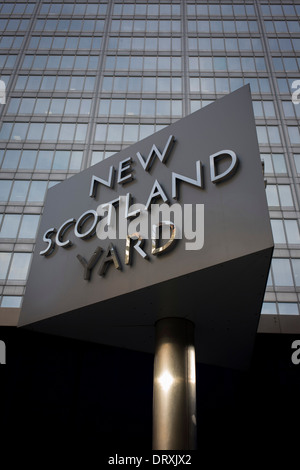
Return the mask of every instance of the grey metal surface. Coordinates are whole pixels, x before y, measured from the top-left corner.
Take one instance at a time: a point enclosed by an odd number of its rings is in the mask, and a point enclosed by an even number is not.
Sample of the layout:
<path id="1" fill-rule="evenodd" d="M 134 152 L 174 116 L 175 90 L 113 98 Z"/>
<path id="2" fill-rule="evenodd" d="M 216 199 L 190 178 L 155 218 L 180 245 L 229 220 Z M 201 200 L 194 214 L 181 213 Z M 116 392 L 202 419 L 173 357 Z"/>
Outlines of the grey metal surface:
<path id="1" fill-rule="evenodd" d="M 195 322 L 204 338 L 199 340 L 197 361 L 240 366 L 249 362 L 265 288 L 273 246 L 272 237 L 249 87 L 246 86 L 198 111 L 56 186 L 48 192 L 19 323 L 40 331 L 154 352 L 153 325 L 158 319 L 171 316 L 185 317 Z M 126 240 L 112 241 L 122 269 L 115 269 L 112 262 L 103 277 L 98 274 L 100 262 L 90 271 L 90 279 L 84 279 L 84 270 L 79 258 L 89 261 L 99 246 L 105 253 L 111 241 L 96 238 L 78 239 L 70 228 L 65 237 L 73 243 L 67 247 L 56 247 L 50 256 L 40 256 L 39 252 L 47 248 L 42 235 L 50 228 L 58 229 L 70 218 L 79 219 L 86 211 L 97 210 L 97 206 L 131 192 L 134 202 L 146 204 L 156 179 L 172 202 L 204 204 L 204 247 L 197 251 L 186 251 L 185 240 L 177 240 L 175 248 L 162 256 L 151 256 L 151 240 L 146 240 L 143 249 L 150 256 L 146 260 L 134 250 L 131 265 L 125 264 Z M 231 177 L 218 183 L 211 181 L 210 156 L 228 148 L 237 155 L 239 163 Z M 197 176 L 196 163 L 202 161 L 202 187 L 180 181 L 180 201 L 172 201 L 172 172 L 195 180 Z M 133 180 L 120 184 L 110 179 L 111 165 L 116 169 L 131 156 Z M 163 153 L 167 146 L 168 159 L 162 163 L 157 157 L 146 171 L 140 161 L 139 152 L 147 167 L 147 157 L 154 144 Z M 98 184 L 95 197 L 89 197 L 93 175 L 105 181 L 108 185 Z M 225 171 L 229 167 L 221 163 L 217 173 Z M 175 137 L 174 146 L 170 148 L 170 135 Z"/>
<path id="2" fill-rule="evenodd" d="M 192 322 L 178 318 L 167 318 L 158 321 L 155 326 L 156 339 L 154 367 L 153 402 L 153 450 L 195 450 L 197 437 L 196 408 L 196 368 L 194 338 L 194 326 Z"/>

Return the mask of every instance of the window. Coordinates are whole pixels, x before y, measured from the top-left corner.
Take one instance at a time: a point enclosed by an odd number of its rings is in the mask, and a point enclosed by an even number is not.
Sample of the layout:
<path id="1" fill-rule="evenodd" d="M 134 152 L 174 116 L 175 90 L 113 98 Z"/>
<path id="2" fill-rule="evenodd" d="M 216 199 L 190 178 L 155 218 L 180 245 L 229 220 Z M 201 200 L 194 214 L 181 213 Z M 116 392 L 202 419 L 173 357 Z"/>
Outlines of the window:
<path id="1" fill-rule="evenodd" d="M 21 100 L 21 104 L 19 110 L 19 114 L 30 114 L 33 112 L 33 108 L 35 103 L 35 99 L 33 98 L 24 98 Z"/>
<path id="2" fill-rule="evenodd" d="M 0 49 L 9 49 L 13 48 L 14 49 L 18 49 L 21 47 L 24 37 L 22 36 L 15 36 L 17 37 L 9 36 L 2 36 L 2 37 L 0 40 Z"/>
<path id="3" fill-rule="evenodd" d="M 277 57 L 273 57 L 273 64 L 276 71 L 286 71 L 290 72 L 290 71 L 294 72 L 298 72 L 298 64 L 295 58 L 291 57 L 282 57 L 284 58 Z"/>
<path id="4" fill-rule="evenodd" d="M 115 153 L 116 152 L 100 151 L 93 151 L 92 154 L 91 165 L 93 165 L 109 157 Z"/>
<path id="5" fill-rule="evenodd" d="M 9 196 L 12 185 L 12 181 L 10 180 L 0 180 L 0 201 L 4 202 L 8 201 Z"/>
<path id="6" fill-rule="evenodd" d="M 300 110 L 298 105 L 295 106 L 291 101 L 282 101 L 282 104 L 285 117 L 288 118 L 299 119 L 300 117 Z"/>
<path id="7" fill-rule="evenodd" d="M 273 101 L 252 101 L 253 105 L 254 113 L 256 118 L 266 118 L 264 119 L 271 118 L 275 118 L 276 116 Z"/>
<path id="8" fill-rule="evenodd" d="M 20 141 L 25 140 L 28 128 L 28 123 L 15 123 L 12 130 L 11 139 L 16 141 Z M 8 139 L 8 134 L 7 137 Z"/>
<path id="9" fill-rule="evenodd" d="M 271 14 L 275 16 L 282 16 L 283 14 L 282 8 L 281 5 L 279 5 L 271 4 L 270 6 Z"/>
<path id="10" fill-rule="evenodd" d="M 78 114 L 79 110 L 80 103 L 80 99 L 67 99 L 66 102 L 65 114 Z M 64 101 L 65 100 L 60 100 L 63 102 L 63 106 L 65 104 Z M 62 112 L 61 110 L 60 112 Z"/>
<path id="11" fill-rule="evenodd" d="M 293 200 L 291 192 L 291 189 L 289 185 L 275 185 L 269 184 L 271 185 L 267 185 L 266 190 L 267 199 L 269 207 L 270 206 L 279 207 L 280 205 L 283 207 L 293 207 Z"/>
<path id="12" fill-rule="evenodd" d="M 274 302 L 264 302 L 262 307 L 261 314 L 266 314 L 277 315 L 276 303 Z"/>
<path id="13" fill-rule="evenodd" d="M 294 16 L 296 14 L 295 11 L 294 6 L 291 4 L 287 5 L 282 5 L 283 10 L 285 15 L 288 16 Z"/>
<path id="14" fill-rule="evenodd" d="M 9 214 L 1 214 L 0 221 L 0 238 L 20 238 L 33 239 L 35 238 L 40 216 L 38 215 L 33 215 Z"/>
<path id="15" fill-rule="evenodd" d="M 0 251 L 0 279 L 2 280 L 6 279 L 8 269 L 11 257 L 11 253 L 1 253 Z"/>
<path id="16" fill-rule="evenodd" d="M 58 76 L 57 79 L 55 89 L 58 91 L 67 91 L 69 88 L 70 77 L 68 76 Z"/>
<path id="17" fill-rule="evenodd" d="M 280 144 L 281 140 L 278 127 L 276 126 L 256 126 L 258 139 L 259 144 L 266 145 Z"/>
<path id="18" fill-rule="evenodd" d="M 59 128 L 59 124 L 51 123 L 44 124 L 46 125 L 45 126 L 43 140 L 54 141 L 54 143 L 57 139 Z"/>
<path id="19" fill-rule="evenodd" d="M 190 103 L 190 111 L 191 113 L 200 109 L 204 107 L 213 102 L 214 101 L 208 100 L 191 100 Z"/>
<path id="20" fill-rule="evenodd" d="M 45 195 L 47 187 L 48 182 L 46 181 L 32 181 L 29 192 L 28 197 L 28 202 L 43 202 Z"/>
<path id="21" fill-rule="evenodd" d="M 264 163 L 264 170 L 265 174 L 287 174 L 287 170 L 284 155 L 282 154 L 261 154 L 261 158 Z"/>
<path id="22" fill-rule="evenodd" d="M 281 220 L 271 220 L 271 223 L 274 241 L 275 244 L 286 243 L 286 239 L 283 226 L 283 221 Z"/>
<path id="23" fill-rule="evenodd" d="M 70 156 L 70 152 L 68 151 L 56 151 L 55 153 L 55 157 L 53 163 L 53 169 L 58 170 L 67 170 L 68 168 Z M 52 161 L 52 157 L 51 155 L 51 159 Z"/>
<path id="24" fill-rule="evenodd" d="M 18 180 L 13 182 L 12 191 L 11 190 L 10 201 L 13 202 L 24 202 L 26 199 L 27 194 L 30 182 L 25 180 Z"/>
<path id="25" fill-rule="evenodd" d="M 138 136 L 139 126 L 137 125 L 125 125 L 124 128 L 124 133 L 123 140 L 125 141 L 134 142 L 138 140 Z"/>
<path id="26" fill-rule="evenodd" d="M 154 116 L 155 114 L 155 101 L 153 100 L 142 100 L 142 104 L 141 113 L 142 116 Z"/>
<path id="27" fill-rule="evenodd" d="M 294 154 L 294 159 L 296 167 L 296 170 L 299 175 L 300 173 L 300 154 Z"/>
<path id="28" fill-rule="evenodd" d="M 26 91 L 36 90 L 39 88 L 42 76 L 36 76 L 32 75 L 34 76 L 29 76 L 27 84 Z"/>
<path id="29" fill-rule="evenodd" d="M 21 296 L 2 296 L 1 307 L 4 308 L 18 308 L 21 306 L 22 298 Z"/>
<path id="30" fill-rule="evenodd" d="M 134 142 L 142 139 L 165 127 L 165 125 L 161 125 L 143 124 L 138 125 L 134 124 L 128 124 L 124 125 L 120 124 L 97 124 L 96 127 L 95 138 L 95 142 L 99 142 L 120 143 L 123 141 Z M 122 137 L 123 132 L 124 132 L 124 136 Z"/>
<path id="31" fill-rule="evenodd" d="M 18 238 L 33 239 L 35 239 L 39 222 L 40 216 L 38 215 L 29 215 L 25 214 L 27 215 L 23 215 L 22 221 L 20 227 Z"/>
<path id="32" fill-rule="evenodd" d="M 295 126 L 287 126 L 288 131 L 291 144 L 294 145 L 299 145 L 300 143 L 300 139 L 299 128 Z"/>
<path id="33" fill-rule="evenodd" d="M 181 78 L 177 77 L 133 77 L 135 76 L 127 77 L 123 76 L 109 77 L 107 76 L 103 78 L 102 85 L 102 91 L 105 92 L 111 92 L 111 91 L 115 93 L 128 91 L 129 93 L 133 92 L 134 93 L 140 92 L 147 93 L 162 93 L 176 93 L 181 92 Z"/>
<path id="34" fill-rule="evenodd" d="M 3 68 L 13 68 L 15 64 L 17 56 L 18 55 L 2 55 L 1 53 L 0 58 L 0 67 Z"/>
<path id="35" fill-rule="evenodd" d="M 134 116 L 167 116 L 171 115 L 178 116 L 182 116 L 182 104 L 181 100 L 152 100 L 148 99 L 142 100 L 121 100 L 115 99 L 111 100 L 105 99 L 100 99 L 98 116 L 115 116 L 119 115 Z"/>
<path id="36" fill-rule="evenodd" d="M 98 65 L 98 55 L 48 55 L 50 56 L 44 55 L 25 55 L 23 62 L 22 69 L 53 69 L 62 70 L 71 69 L 74 67 L 81 70 L 83 66 L 84 69 L 91 70 L 96 69 Z M 1 55 L 0 57 L 0 67 L 1 65 Z M 9 56 L 9 60 L 11 60 L 10 58 L 14 56 Z"/>
<path id="37" fill-rule="evenodd" d="M 0 238 L 16 238 L 21 218 L 21 215 L 17 214 L 5 214 L 0 222 Z"/>
<path id="38" fill-rule="evenodd" d="M 300 259 L 292 259 L 291 262 L 292 262 L 292 266 L 295 280 L 295 285 L 298 287 L 300 287 Z"/>
<path id="39" fill-rule="evenodd" d="M 11 264 L 8 276 L 8 280 L 26 280 L 29 266 L 32 254 L 30 253 L 13 253 L 12 258 Z"/>
<path id="40" fill-rule="evenodd" d="M 37 98 L 34 112 L 36 114 L 48 114 L 50 103 L 50 99 L 42 98 Z"/>
<path id="41" fill-rule="evenodd" d="M 65 123 L 60 125 L 59 123 L 30 123 L 15 123 L 14 125 L 11 123 L 3 123 L 0 133 L 0 140 L 9 140 L 9 138 L 14 141 L 20 141 L 25 140 L 26 136 L 28 141 L 32 140 L 56 142 L 57 140 L 62 141 L 71 141 L 74 139 L 75 142 L 84 142 L 86 137 L 87 128 L 87 124 L 78 123 L 78 124 Z M 89 109 L 89 104 L 86 102 L 82 102 L 82 112 L 87 113 Z M 60 106 L 60 101 L 63 106 L 66 101 L 62 100 L 53 101 L 55 105 Z M 38 104 L 38 110 L 40 105 Z M 49 102 L 46 101 L 45 104 Z"/>
<path id="42" fill-rule="evenodd" d="M 300 26 L 298 21 L 287 21 L 287 25 L 288 27 L 289 33 L 299 33 L 300 31 Z"/>
<path id="43" fill-rule="evenodd" d="M 248 83 L 250 84 L 252 93 L 270 93 L 270 88 L 268 79 L 244 78 L 232 78 L 206 77 L 200 78 L 200 84 L 198 77 L 190 77 L 190 91 L 200 93 L 200 89 L 202 93 L 226 93 L 229 91 L 234 91 L 239 88 Z M 261 106 L 261 113 L 264 117 L 264 112 L 269 118 L 268 114 L 272 114 L 273 110 L 273 102 L 266 101 Z M 208 68 L 211 67 L 210 63 L 211 59 L 207 57 L 207 61 L 203 62 L 204 66 Z M 274 130 L 270 129 L 271 136 L 273 140 L 277 138 L 274 134 Z M 200 58 L 200 71 L 205 69 L 201 69 L 201 62 L 202 58 Z M 267 135 L 266 132 L 263 136 L 267 139 Z"/>
<path id="44" fill-rule="evenodd" d="M 165 57 L 141 56 L 106 56 L 105 70 L 129 70 L 136 71 L 134 70 L 161 71 L 169 71 L 170 69 L 174 71 L 178 70 L 179 72 L 181 69 L 181 57 L 171 57 L 163 56 Z"/>
<path id="45" fill-rule="evenodd" d="M 23 204 L 26 202 L 26 198 L 30 202 L 42 203 L 44 199 L 46 189 L 56 182 L 51 181 L 29 180 L 17 180 L 13 181 L 9 180 L 0 180 L 0 198 L 4 198 L 6 202 L 9 198 L 9 202 Z"/>
<path id="46" fill-rule="evenodd" d="M 273 258 L 272 263 L 272 269 L 274 281 L 274 285 L 277 286 L 293 286 L 294 284 L 291 268 L 290 261 L 289 259 L 279 258 Z"/>
<path id="47" fill-rule="evenodd" d="M 8 122 L 4 122 L 2 125 L 0 132 L 0 140 L 7 140 L 9 137 L 10 136 L 13 124 L 14 123 Z"/>
<path id="48" fill-rule="evenodd" d="M 14 4 L 12 3 L 10 4 L 2 4 L 2 8 L 1 13 L 4 14 L 11 14 L 13 10 Z"/>
<path id="49" fill-rule="evenodd" d="M 299 315 L 299 313 L 298 304 L 296 303 L 279 302 L 278 304 L 279 314 L 284 315 Z"/>
<path id="50" fill-rule="evenodd" d="M 36 166 L 36 170 L 50 170 L 52 165 L 53 156 L 53 152 L 45 150 L 40 150 L 38 156 Z"/>
<path id="51" fill-rule="evenodd" d="M 37 151 L 33 150 L 23 150 L 21 160 L 20 158 L 19 168 L 22 169 L 33 169 L 35 164 L 36 159 Z"/>
<path id="52" fill-rule="evenodd" d="M 75 138 L 75 142 L 79 142 L 81 143 L 85 142 L 86 138 L 87 128 L 87 124 L 77 124 L 76 129 Z"/>
<path id="53" fill-rule="evenodd" d="M 285 226 L 287 237 L 287 242 L 290 244 L 298 244 L 300 243 L 300 239 L 299 228 L 297 220 L 293 220 L 287 219 L 283 221 Z"/>
<path id="54" fill-rule="evenodd" d="M 21 151 L 19 150 L 6 150 L 4 160 L 3 158 L 2 168 L 5 169 L 13 169 L 17 168 L 19 161 L 21 153 Z"/>
<path id="55" fill-rule="evenodd" d="M 275 244 L 300 244 L 300 237 L 298 224 L 297 220 L 283 219 L 285 220 L 279 219 L 272 219 L 271 222 L 272 230 Z"/>
<path id="56" fill-rule="evenodd" d="M 29 127 L 28 135 L 27 136 L 27 140 L 41 140 L 42 138 L 42 134 L 44 126 L 43 124 L 37 123 L 31 123 Z"/>
<path id="57" fill-rule="evenodd" d="M 109 124 L 108 126 L 107 141 L 110 142 L 121 142 L 122 140 L 122 135 L 123 125 L 117 124 Z"/>

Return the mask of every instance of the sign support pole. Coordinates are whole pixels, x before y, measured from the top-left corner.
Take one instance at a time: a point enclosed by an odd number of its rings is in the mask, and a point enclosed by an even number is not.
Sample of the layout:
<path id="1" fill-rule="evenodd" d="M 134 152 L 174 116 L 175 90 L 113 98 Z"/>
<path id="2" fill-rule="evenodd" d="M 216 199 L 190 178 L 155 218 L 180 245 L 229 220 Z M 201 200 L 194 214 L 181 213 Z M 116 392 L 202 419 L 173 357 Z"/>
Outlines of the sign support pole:
<path id="1" fill-rule="evenodd" d="M 156 338 L 154 369 L 153 402 L 153 450 L 196 450 L 196 368 L 194 338 L 194 325 L 191 321 L 181 318 L 166 318 L 158 321 L 155 326 Z"/>

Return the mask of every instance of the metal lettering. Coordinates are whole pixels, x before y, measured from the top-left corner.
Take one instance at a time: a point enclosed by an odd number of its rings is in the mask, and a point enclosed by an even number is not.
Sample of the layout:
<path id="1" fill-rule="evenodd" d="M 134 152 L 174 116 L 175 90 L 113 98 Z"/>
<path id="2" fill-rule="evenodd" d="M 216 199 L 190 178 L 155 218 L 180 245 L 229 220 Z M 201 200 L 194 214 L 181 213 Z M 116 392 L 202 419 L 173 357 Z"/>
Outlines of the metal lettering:
<path id="1" fill-rule="evenodd" d="M 120 198 L 119 197 L 115 199 L 106 203 L 99 205 L 97 209 L 97 212 L 100 217 L 103 217 L 106 211 L 107 213 L 108 211 L 108 225 L 111 225 L 112 222 L 111 222 L 113 210 L 115 205 L 118 205 L 119 203 Z"/>
<path id="2" fill-rule="evenodd" d="M 51 228 L 47 230 L 43 236 L 43 241 L 47 243 L 48 244 L 47 248 L 39 253 L 41 255 L 45 256 L 49 256 L 53 251 L 55 247 L 55 242 L 50 237 L 58 231 L 54 228 Z"/>
<path id="3" fill-rule="evenodd" d="M 82 265 L 84 269 L 84 280 L 90 280 L 92 270 L 100 257 L 103 250 L 101 247 L 97 247 L 90 259 L 88 261 L 83 257 L 79 254 L 77 254 L 77 258 Z"/>
<path id="4" fill-rule="evenodd" d="M 168 199 L 159 182 L 157 181 L 159 180 L 155 180 L 152 189 L 145 207 L 145 208 L 148 212 L 149 207 L 151 203 L 152 199 L 155 199 L 159 197 L 162 198 L 164 203 L 168 203 Z"/>
<path id="5" fill-rule="evenodd" d="M 179 193 L 177 185 L 177 180 L 179 180 L 196 186 L 200 188 L 203 188 L 202 174 L 202 165 L 201 161 L 197 161 L 196 164 L 196 179 L 194 179 L 172 172 L 172 198 L 176 200 L 179 199 Z"/>
<path id="6" fill-rule="evenodd" d="M 128 183 L 133 180 L 133 176 L 132 173 L 126 174 L 127 170 L 130 170 L 132 161 L 131 157 L 128 158 L 124 160 L 119 163 L 118 172 L 118 181 L 116 182 L 123 184 Z M 123 165 L 127 163 L 129 163 L 129 164 L 125 166 Z M 123 173 L 125 173 L 124 177 L 123 174 Z"/>
<path id="7" fill-rule="evenodd" d="M 171 221 L 176 227 L 176 238 L 181 238 L 182 232 L 182 206 L 177 203 L 170 205 L 162 203 L 164 204 L 155 204 L 151 205 L 151 226 L 158 226 L 160 222 L 163 222 L 164 220 Z M 166 239 L 169 237 L 170 231 L 170 227 L 164 223 L 161 228 L 161 232 L 160 234 L 161 238 Z M 188 205 L 184 205 L 184 208 Z"/>
<path id="8" fill-rule="evenodd" d="M 238 160 L 236 154 L 231 150 L 223 150 L 211 155 L 210 156 L 210 163 L 211 181 L 214 183 L 219 183 L 229 178 L 235 174 L 238 164 Z M 228 169 L 222 173 L 218 175 L 216 173 L 216 163 L 220 160 L 228 155 L 232 160 L 230 165 Z"/>
<path id="9" fill-rule="evenodd" d="M 65 247 L 64 248 L 72 246 L 72 242 L 69 239 L 65 241 L 62 240 L 63 237 L 67 231 L 72 225 L 76 223 L 76 219 L 72 218 L 63 223 L 61 227 L 59 229 L 56 235 L 56 244 L 61 247 Z"/>
<path id="10" fill-rule="evenodd" d="M 80 238 L 81 239 L 86 239 L 92 237 L 95 233 L 97 224 L 99 220 L 99 216 L 95 210 L 89 210 L 82 214 L 78 220 L 75 226 L 74 232 L 76 237 Z M 92 225 L 86 232 L 82 233 L 81 230 L 86 221 L 93 216 L 94 220 Z"/>
<path id="11" fill-rule="evenodd" d="M 174 224 L 172 222 L 168 221 L 164 221 L 157 225 L 153 225 L 152 230 L 152 249 L 151 253 L 154 255 L 160 255 L 167 252 L 169 250 L 176 238 L 176 228 Z M 163 245 L 159 247 L 158 246 L 158 238 L 156 235 L 157 231 L 156 230 L 165 225 L 169 225 L 169 226 L 171 230 L 171 236 L 169 240 Z"/>
<path id="12" fill-rule="evenodd" d="M 113 244 L 110 244 L 107 249 L 101 261 L 100 266 L 98 273 L 101 276 L 105 276 L 106 273 L 108 268 L 109 264 L 113 263 L 116 269 L 121 270 L 121 265 L 119 260 L 117 251 Z"/>
<path id="13" fill-rule="evenodd" d="M 100 183 L 110 188 L 112 188 L 114 181 L 114 168 L 112 165 L 110 168 L 108 180 L 107 181 L 94 175 L 93 174 L 90 188 L 90 192 L 89 196 L 94 198 L 96 197 L 97 187 Z"/>
<path id="14" fill-rule="evenodd" d="M 135 217 L 142 211 L 139 209 L 132 212 L 129 212 L 129 206 L 131 206 L 131 194 L 129 193 L 127 193 L 125 203 L 126 203 L 125 210 L 125 217 L 126 219 L 134 217 Z M 124 198 L 124 196 L 119 197 L 122 198 L 120 197 Z"/>
<path id="15" fill-rule="evenodd" d="M 131 241 L 133 240 L 137 240 L 137 243 L 134 244 L 133 247 L 140 255 L 144 259 L 148 259 L 148 256 L 146 252 L 142 249 L 144 244 L 144 240 L 142 236 L 137 232 L 135 233 L 127 236 L 126 240 L 125 255 L 125 264 L 127 265 L 131 265 L 132 245 Z"/>
<path id="16" fill-rule="evenodd" d="M 158 150 L 155 144 L 152 147 L 149 153 L 148 157 L 145 161 L 140 152 L 137 152 L 137 156 L 144 170 L 146 171 L 150 170 L 156 155 L 162 163 L 165 163 L 170 153 L 172 148 L 175 141 L 175 140 L 174 136 L 170 135 L 164 149 L 162 153 Z"/>

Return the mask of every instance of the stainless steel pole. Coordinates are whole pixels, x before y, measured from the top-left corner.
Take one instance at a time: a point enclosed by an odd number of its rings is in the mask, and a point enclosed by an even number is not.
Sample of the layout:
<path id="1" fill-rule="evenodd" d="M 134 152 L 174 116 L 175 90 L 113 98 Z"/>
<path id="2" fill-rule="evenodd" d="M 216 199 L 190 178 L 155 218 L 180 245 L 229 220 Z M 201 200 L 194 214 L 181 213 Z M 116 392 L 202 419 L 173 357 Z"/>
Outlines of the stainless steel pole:
<path id="1" fill-rule="evenodd" d="M 196 372 L 194 338 L 194 325 L 191 321 L 180 318 L 167 318 L 157 321 L 156 326 L 156 341 L 154 367 L 153 412 L 153 450 L 191 450 L 196 449 Z"/>

